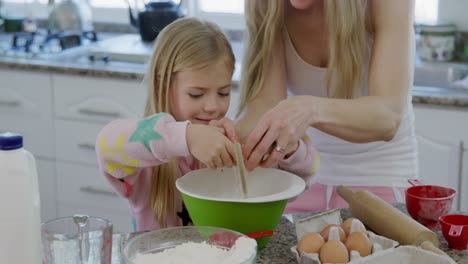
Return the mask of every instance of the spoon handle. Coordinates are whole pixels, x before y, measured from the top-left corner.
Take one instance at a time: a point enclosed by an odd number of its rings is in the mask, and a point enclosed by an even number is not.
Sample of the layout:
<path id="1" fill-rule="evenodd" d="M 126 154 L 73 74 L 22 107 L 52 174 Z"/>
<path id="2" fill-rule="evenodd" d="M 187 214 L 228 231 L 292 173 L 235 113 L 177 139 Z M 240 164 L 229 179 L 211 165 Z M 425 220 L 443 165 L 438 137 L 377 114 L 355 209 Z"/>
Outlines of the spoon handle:
<path id="1" fill-rule="evenodd" d="M 240 143 L 235 143 L 236 161 L 239 172 L 239 175 L 242 192 L 244 198 L 247 198 L 246 175 L 246 173 L 247 173 L 245 168 L 244 161 L 242 154 L 242 151 Z"/>

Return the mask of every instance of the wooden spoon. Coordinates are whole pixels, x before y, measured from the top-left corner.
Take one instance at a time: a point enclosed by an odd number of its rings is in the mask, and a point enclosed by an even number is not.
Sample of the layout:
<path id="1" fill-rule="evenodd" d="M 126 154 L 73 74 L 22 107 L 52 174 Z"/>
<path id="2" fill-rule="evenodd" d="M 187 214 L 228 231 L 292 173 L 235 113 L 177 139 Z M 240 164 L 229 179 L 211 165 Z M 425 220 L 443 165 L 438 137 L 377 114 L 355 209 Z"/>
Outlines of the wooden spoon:
<path id="1" fill-rule="evenodd" d="M 240 143 L 235 143 L 236 161 L 236 162 L 238 169 L 238 176 L 240 180 L 241 188 L 243 196 L 243 198 L 247 198 L 247 197 L 246 176 L 247 172 L 245 168 L 244 160 L 242 155 L 242 151 Z"/>

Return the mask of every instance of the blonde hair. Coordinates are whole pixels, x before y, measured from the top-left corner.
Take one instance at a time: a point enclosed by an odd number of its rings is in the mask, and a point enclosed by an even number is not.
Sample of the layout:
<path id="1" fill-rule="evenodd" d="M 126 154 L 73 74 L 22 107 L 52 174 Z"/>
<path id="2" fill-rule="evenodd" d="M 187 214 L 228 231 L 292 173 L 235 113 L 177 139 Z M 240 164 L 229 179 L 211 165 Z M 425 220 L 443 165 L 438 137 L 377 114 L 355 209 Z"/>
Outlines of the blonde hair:
<path id="1" fill-rule="evenodd" d="M 175 21 L 163 29 L 158 35 L 146 78 L 149 86 L 149 92 L 145 112 L 145 117 L 162 112 L 171 113 L 169 90 L 176 73 L 189 68 L 203 68 L 222 59 L 226 62 L 227 69 L 234 71 L 235 59 L 229 42 L 227 38 L 218 26 L 212 23 L 193 18 L 184 18 Z M 180 197 L 175 186 L 175 181 L 178 177 L 178 165 L 177 160 L 173 160 L 168 163 L 162 164 L 153 169 L 153 174 L 158 176 L 151 179 L 151 204 L 155 221 L 163 227 L 167 227 L 167 218 L 176 215 L 176 211 L 180 202 Z"/>
<path id="2" fill-rule="evenodd" d="M 353 98 L 363 81 L 364 71 L 363 67 L 367 54 L 366 31 L 371 31 L 366 10 L 367 0 L 324 0 L 329 49 L 328 52 L 329 56 L 327 68 L 327 84 L 329 97 L 336 98 Z M 271 59 L 274 55 L 274 43 L 283 40 L 282 36 L 285 25 L 284 17 L 286 0 L 274 0 L 270 1 L 260 0 L 250 0 L 245 3 L 245 13 L 248 32 L 243 62 L 240 102 L 238 115 L 242 112 L 248 102 L 258 95 L 265 82 L 267 65 L 271 64 Z"/>

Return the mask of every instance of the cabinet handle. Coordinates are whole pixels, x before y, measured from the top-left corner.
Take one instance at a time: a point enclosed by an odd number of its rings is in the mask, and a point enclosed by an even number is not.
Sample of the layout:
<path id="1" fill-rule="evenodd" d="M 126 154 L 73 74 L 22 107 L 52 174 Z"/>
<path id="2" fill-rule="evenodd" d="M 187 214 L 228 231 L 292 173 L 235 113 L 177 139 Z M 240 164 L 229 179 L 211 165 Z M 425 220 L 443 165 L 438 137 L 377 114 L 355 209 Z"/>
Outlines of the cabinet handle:
<path id="1" fill-rule="evenodd" d="M 462 139 L 459 143 L 459 151 L 458 170 L 458 182 L 460 187 L 463 188 L 464 184 L 463 175 L 463 158 L 465 149 L 463 140 Z M 461 193 L 457 195 L 458 199 L 458 210 L 462 209 L 461 208 L 462 198 L 461 190 L 459 190 L 460 192 Z"/>
<path id="2" fill-rule="evenodd" d="M 78 146 L 80 149 L 89 150 L 95 151 L 93 150 L 95 150 L 95 146 L 94 144 L 84 143 L 79 143 Z"/>
<path id="3" fill-rule="evenodd" d="M 79 109 L 78 112 L 85 115 L 97 116 L 101 116 L 108 117 L 116 118 L 120 117 L 120 113 L 118 112 L 110 112 L 97 110 L 87 109 Z"/>
<path id="4" fill-rule="evenodd" d="M 19 107 L 21 105 L 20 101 L 16 100 L 17 101 L 0 101 L 0 106 L 9 107 Z"/>
<path id="5" fill-rule="evenodd" d="M 108 196 L 117 197 L 117 195 L 115 192 L 99 188 L 98 188 L 91 186 L 81 186 L 80 189 L 81 193 L 82 192 L 93 194 L 103 195 Z"/>

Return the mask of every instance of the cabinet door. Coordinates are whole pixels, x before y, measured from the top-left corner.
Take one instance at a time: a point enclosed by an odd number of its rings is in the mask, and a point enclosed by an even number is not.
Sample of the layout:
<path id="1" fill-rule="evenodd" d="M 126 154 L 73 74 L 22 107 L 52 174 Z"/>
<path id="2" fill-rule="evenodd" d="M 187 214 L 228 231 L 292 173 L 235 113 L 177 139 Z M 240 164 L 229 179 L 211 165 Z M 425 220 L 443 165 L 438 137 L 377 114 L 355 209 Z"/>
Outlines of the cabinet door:
<path id="1" fill-rule="evenodd" d="M 458 207 L 454 205 L 454 209 L 465 208 L 468 204 L 468 197 L 465 193 L 468 189 L 465 182 L 468 181 L 468 175 L 465 171 L 463 153 L 463 142 L 468 142 L 468 109 L 464 108 L 459 108 L 424 105 L 420 105 L 416 104 L 414 108 L 415 114 L 415 123 L 419 152 L 420 177 L 429 184 L 434 184 L 448 186 L 457 189 L 458 193 L 455 200 Z"/>
<path id="2" fill-rule="evenodd" d="M 419 174 L 422 181 L 426 184 L 448 186 L 459 190 L 458 181 L 458 176 L 460 163 L 459 159 L 460 155 L 460 147 L 459 142 L 446 142 L 426 136 L 423 131 L 417 131 L 419 167 Z"/>
<path id="3" fill-rule="evenodd" d="M 460 208 L 461 211 L 468 212 L 468 140 L 464 140 L 463 143 L 462 160 L 461 177 L 461 181 L 460 186 L 461 184 L 460 201 L 461 201 Z"/>
<path id="4" fill-rule="evenodd" d="M 57 217 L 56 200 L 56 187 L 55 166 L 53 161 L 46 160 L 42 159 L 36 159 L 36 163 L 38 172 L 39 183 L 41 214 L 41 221 L 44 222 L 53 219 Z"/>
<path id="5" fill-rule="evenodd" d="M 105 123 L 119 118 L 136 117 L 142 117 L 144 111 L 146 100 L 147 90 L 146 86 L 138 82 L 133 81 L 83 77 L 79 78 L 60 75 L 54 75 L 53 77 L 55 116 L 61 119 L 71 119 L 80 121 Z"/>
<path id="6" fill-rule="evenodd" d="M 50 75 L 46 73 L 37 74 L 39 73 L 0 70 L 0 132 L 15 132 L 23 135 L 25 148 L 32 152 L 37 157 L 54 158 L 53 135 L 52 102 L 52 92 L 50 79 Z"/>

